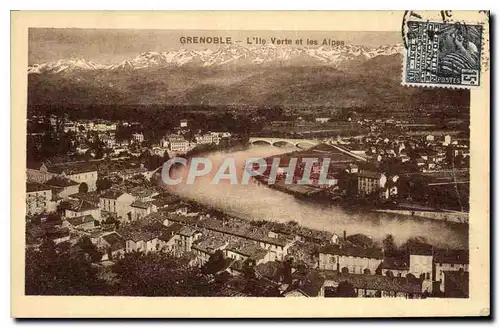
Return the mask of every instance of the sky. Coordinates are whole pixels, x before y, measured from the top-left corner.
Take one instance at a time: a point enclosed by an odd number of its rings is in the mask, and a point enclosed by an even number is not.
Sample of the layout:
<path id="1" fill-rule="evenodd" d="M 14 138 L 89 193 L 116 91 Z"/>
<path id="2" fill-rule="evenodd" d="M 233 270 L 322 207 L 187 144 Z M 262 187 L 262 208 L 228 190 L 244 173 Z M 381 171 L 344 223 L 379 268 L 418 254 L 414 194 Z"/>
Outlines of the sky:
<path id="1" fill-rule="evenodd" d="M 30 28 L 29 33 L 29 65 L 69 58 L 81 58 L 103 64 L 115 63 L 132 58 L 141 53 L 152 51 L 160 52 L 164 51 L 186 49 L 190 50 L 211 48 L 216 46 L 204 44 L 190 45 L 180 43 L 180 37 L 196 36 L 231 37 L 234 43 L 246 46 L 246 39 L 254 37 L 266 39 L 269 43 L 271 37 L 280 38 L 303 39 L 315 39 L 320 42 L 325 38 L 339 41 L 343 41 L 347 44 L 362 45 L 372 47 L 383 45 L 393 45 L 401 42 L 401 36 L 399 32 L 371 32 L 293 31 L 229 31 L 173 30 L 142 30 L 120 29 L 87 29 L 65 28 L 61 29 L 49 28 Z"/>

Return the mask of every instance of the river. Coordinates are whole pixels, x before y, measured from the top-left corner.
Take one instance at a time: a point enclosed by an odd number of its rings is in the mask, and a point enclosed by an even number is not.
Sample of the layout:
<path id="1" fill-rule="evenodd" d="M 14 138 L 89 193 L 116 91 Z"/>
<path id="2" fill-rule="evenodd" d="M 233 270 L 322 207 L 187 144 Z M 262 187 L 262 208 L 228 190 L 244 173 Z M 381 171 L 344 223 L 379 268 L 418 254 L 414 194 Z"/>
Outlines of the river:
<path id="1" fill-rule="evenodd" d="M 288 194 L 257 184 L 230 184 L 228 180 L 215 185 L 210 183 L 216 170 L 225 158 L 234 158 L 239 169 L 239 176 L 246 160 L 252 157 L 264 157 L 289 152 L 294 149 L 268 146 L 254 146 L 245 150 L 232 152 L 217 152 L 203 155 L 212 161 L 214 169 L 208 175 L 196 178 L 194 184 L 182 184 L 166 187 L 171 191 L 181 196 L 195 200 L 208 206 L 215 207 L 231 215 L 254 220 L 272 220 L 282 222 L 293 220 L 304 226 L 317 229 L 325 230 L 342 235 L 344 230 L 349 234 L 362 233 L 372 237 L 374 241 L 381 241 L 388 233 L 393 235 L 396 243 L 401 244 L 411 237 L 422 236 L 431 244 L 441 247 L 468 248 L 468 226 L 452 223 L 377 212 L 348 210 L 336 205 L 321 205 L 296 198 Z M 172 173 L 173 177 L 187 176 L 188 168 L 182 167 Z"/>

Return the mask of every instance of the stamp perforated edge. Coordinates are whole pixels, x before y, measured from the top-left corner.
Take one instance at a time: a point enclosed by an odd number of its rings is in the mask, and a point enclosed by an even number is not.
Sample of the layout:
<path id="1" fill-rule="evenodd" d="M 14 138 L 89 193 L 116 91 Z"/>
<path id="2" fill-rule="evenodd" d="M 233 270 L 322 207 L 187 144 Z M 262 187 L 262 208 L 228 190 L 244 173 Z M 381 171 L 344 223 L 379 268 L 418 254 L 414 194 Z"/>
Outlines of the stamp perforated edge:
<path id="1" fill-rule="evenodd" d="M 433 88 L 456 89 L 472 90 L 481 88 L 484 81 L 484 73 L 489 73 L 490 55 L 490 35 L 489 31 L 490 25 L 490 15 L 489 10 L 485 21 L 452 20 L 450 20 L 445 22 L 437 20 L 422 20 L 422 21 L 434 23 L 444 23 L 451 24 L 462 23 L 468 25 L 479 25 L 482 27 L 481 32 L 481 40 L 480 73 L 480 81 L 479 85 L 475 85 L 447 84 L 425 83 L 415 83 L 405 82 L 407 57 L 407 47 L 404 45 L 405 41 L 405 29 L 407 20 L 405 15 L 403 18 L 403 27 L 402 31 L 403 45 L 403 53 L 401 81 L 401 85 L 407 87 Z"/>

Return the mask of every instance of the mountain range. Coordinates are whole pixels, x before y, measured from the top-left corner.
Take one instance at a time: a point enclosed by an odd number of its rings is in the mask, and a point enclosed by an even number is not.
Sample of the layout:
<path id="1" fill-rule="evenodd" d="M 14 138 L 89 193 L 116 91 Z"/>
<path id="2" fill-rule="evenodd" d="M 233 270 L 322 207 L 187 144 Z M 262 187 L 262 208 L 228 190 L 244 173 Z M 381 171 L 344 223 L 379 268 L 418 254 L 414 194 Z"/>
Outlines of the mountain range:
<path id="1" fill-rule="evenodd" d="M 364 61 L 382 55 L 391 55 L 403 51 L 399 45 L 371 48 L 359 46 L 347 45 L 330 47 L 300 48 L 278 46 L 270 44 L 259 46 L 244 47 L 239 45 L 231 44 L 214 50 L 210 49 L 202 50 L 184 50 L 161 52 L 145 52 L 133 58 L 112 64 L 102 64 L 80 58 L 63 59 L 51 62 L 29 65 L 28 73 L 40 74 L 45 73 L 57 74 L 78 71 L 105 71 L 134 70 L 178 66 L 217 67 L 230 65 L 243 66 L 251 64 L 260 65 L 274 65 L 278 64 L 287 65 L 326 65 L 338 68 L 350 61 Z"/>
<path id="2" fill-rule="evenodd" d="M 318 106 L 346 107 L 399 105 L 427 103 L 439 97 L 444 104 L 466 103 L 469 99 L 463 93 L 452 90 L 428 90 L 421 88 L 401 87 L 402 45 L 382 46 L 374 48 L 352 45 L 326 46 L 305 48 L 270 45 L 244 47 L 234 44 L 213 49 L 158 52 L 145 52 L 133 58 L 116 63 L 105 64 L 78 58 L 61 59 L 53 62 L 33 64 L 28 67 L 28 105 L 90 105 L 145 104 L 220 105 L 224 104 Z"/>

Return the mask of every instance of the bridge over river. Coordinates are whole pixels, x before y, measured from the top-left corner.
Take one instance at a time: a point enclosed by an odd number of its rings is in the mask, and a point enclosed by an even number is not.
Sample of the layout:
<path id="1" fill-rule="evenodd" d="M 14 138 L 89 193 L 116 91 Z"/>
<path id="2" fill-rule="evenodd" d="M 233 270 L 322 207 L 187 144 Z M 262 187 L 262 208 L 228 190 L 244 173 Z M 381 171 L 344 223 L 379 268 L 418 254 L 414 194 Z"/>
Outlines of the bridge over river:
<path id="1" fill-rule="evenodd" d="M 325 141 L 310 139 L 303 139 L 283 138 L 261 137 L 250 137 L 249 142 L 253 145 L 270 145 L 278 147 L 295 147 L 303 149 L 307 149 L 319 144 L 323 142 L 328 143 L 330 141 Z"/>
<path id="2" fill-rule="evenodd" d="M 253 145 L 263 145 L 268 146 L 270 145 L 278 147 L 293 147 L 301 149 L 308 149 L 320 144 L 326 144 L 330 146 L 334 149 L 340 152 L 348 155 L 352 157 L 357 160 L 366 161 L 366 158 L 358 155 L 345 148 L 340 145 L 338 145 L 336 139 L 329 139 L 325 140 L 315 139 L 303 139 L 283 138 L 261 137 L 251 137 L 248 142 Z"/>

